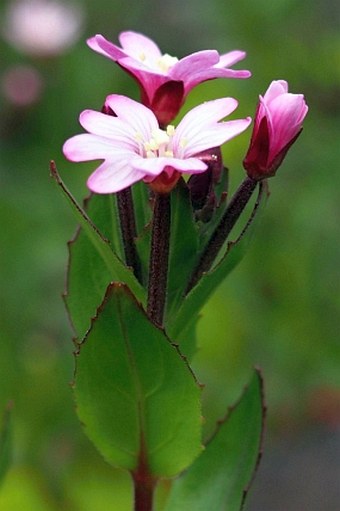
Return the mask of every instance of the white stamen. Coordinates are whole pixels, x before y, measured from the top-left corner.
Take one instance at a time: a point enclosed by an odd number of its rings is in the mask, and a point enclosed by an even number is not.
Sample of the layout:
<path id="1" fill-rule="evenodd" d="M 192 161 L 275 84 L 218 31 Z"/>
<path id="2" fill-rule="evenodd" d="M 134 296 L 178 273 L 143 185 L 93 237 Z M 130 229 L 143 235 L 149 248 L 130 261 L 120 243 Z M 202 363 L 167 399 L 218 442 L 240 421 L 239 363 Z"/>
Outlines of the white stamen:
<path id="1" fill-rule="evenodd" d="M 175 126 L 169 125 L 166 130 L 166 131 L 159 128 L 155 129 L 151 132 L 151 137 L 148 141 L 143 143 L 143 147 L 147 158 L 163 157 L 175 157 L 172 148 L 172 138 L 175 132 Z"/>
<path id="2" fill-rule="evenodd" d="M 163 73 L 167 73 L 171 67 L 172 67 L 178 62 L 178 58 L 172 56 L 168 54 L 164 54 L 163 56 L 158 59 L 156 63 L 159 68 Z"/>
<path id="3" fill-rule="evenodd" d="M 168 125 L 166 131 L 167 135 L 170 137 L 174 136 L 175 130 L 175 126 L 171 125 Z"/>
<path id="4" fill-rule="evenodd" d="M 169 143 L 169 136 L 166 131 L 162 130 L 158 128 L 158 129 L 152 131 L 152 134 L 153 138 L 158 145 L 158 146 Z"/>

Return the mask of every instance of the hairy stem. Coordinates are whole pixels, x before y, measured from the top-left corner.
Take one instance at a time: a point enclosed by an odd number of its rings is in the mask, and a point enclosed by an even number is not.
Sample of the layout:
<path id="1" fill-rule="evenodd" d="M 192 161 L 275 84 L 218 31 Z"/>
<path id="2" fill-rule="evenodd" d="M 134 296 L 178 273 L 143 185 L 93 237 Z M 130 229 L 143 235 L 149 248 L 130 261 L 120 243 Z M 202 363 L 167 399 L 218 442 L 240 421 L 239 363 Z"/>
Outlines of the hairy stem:
<path id="1" fill-rule="evenodd" d="M 123 242 L 126 264 L 132 268 L 137 279 L 141 282 L 142 277 L 140 260 L 137 251 L 135 243 L 135 239 L 137 235 L 133 201 L 131 189 L 130 187 L 116 193 L 120 221 L 121 231 Z"/>
<path id="2" fill-rule="evenodd" d="M 205 272 L 209 271 L 213 264 L 218 254 L 235 224 L 251 197 L 259 181 L 254 180 L 250 177 L 246 177 L 232 198 L 220 222 L 213 233 L 204 251 L 201 256 L 198 264 L 192 275 L 186 290 L 186 294 L 195 286 Z"/>
<path id="3" fill-rule="evenodd" d="M 148 296 L 147 311 L 150 318 L 153 322 L 159 326 L 163 326 L 163 319 L 166 300 L 168 266 L 170 231 L 171 209 L 170 194 L 164 194 L 156 193 L 154 207 L 152 223 L 152 234 L 149 273 Z"/>

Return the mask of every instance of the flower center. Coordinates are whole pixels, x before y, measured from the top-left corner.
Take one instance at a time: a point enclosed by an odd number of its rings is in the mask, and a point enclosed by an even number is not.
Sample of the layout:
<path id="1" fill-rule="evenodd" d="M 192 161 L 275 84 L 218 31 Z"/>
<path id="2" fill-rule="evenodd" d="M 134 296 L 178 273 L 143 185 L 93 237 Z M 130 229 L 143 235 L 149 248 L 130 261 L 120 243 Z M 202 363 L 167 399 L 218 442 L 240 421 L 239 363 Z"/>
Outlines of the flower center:
<path id="1" fill-rule="evenodd" d="M 146 158 L 167 157 L 172 157 L 174 156 L 172 148 L 172 138 L 175 132 L 175 128 L 173 125 L 169 125 L 166 130 L 166 131 L 159 128 L 152 131 L 150 140 L 143 144 L 144 149 Z"/>
<path id="2" fill-rule="evenodd" d="M 156 62 L 157 67 L 165 74 L 169 71 L 169 69 L 175 65 L 178 61 L 178 58 L 172 56 L 168 54 L 163 54 Z"/>
<path id="3" fill-rule="evenodd" d="M 178 58 L 168 54 L 164 54 L 160 57 L 158 59 L 154 59 L 150 58 L 147 54 L 142 51 L 136 55 L 137 59 L 151 69 L 155 70 L 159 72 L 159 71 L 163 74 L 167 74 L 170 68 L 171 68 L 178 62 Z"/>

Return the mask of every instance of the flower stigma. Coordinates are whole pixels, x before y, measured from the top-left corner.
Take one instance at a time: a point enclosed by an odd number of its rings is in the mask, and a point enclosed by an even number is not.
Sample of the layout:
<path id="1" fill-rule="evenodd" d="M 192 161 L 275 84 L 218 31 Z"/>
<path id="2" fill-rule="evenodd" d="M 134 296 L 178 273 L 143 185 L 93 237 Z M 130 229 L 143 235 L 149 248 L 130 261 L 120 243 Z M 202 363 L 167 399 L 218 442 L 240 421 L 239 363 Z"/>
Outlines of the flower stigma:
<path id="1" fill-rule="evenodd" d="M 167 157 L 172 157 L 174 156 L 172 148 L 172 138 L 175 132 L 175 128 L 173 125 L 169 125 L 165 131 L 159 128 L 152 131 L 150 141 L 144 142 L 143 146 L 145 153 L 146 158 Z"/>

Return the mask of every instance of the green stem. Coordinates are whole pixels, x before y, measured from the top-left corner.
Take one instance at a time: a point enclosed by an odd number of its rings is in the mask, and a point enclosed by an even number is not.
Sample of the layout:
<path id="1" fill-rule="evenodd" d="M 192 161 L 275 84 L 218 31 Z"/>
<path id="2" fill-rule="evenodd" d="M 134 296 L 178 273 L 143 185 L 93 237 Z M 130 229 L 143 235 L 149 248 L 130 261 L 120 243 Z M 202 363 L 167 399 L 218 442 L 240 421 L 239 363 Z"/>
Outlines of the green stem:
<path id="1" fill-rule="evenodd" d="M 232 198 L 220 222 L 213 233 L 201 256 L 198 264 L 192 275 L 186 290 L 186 295 L 195 286 L 205 272 L 210 270 L 218 254 L 235 224 L 251 197 L 258 183 L 259 182 L 249 177 L 246 177 Z"/>
<path id="2" fill-rule="evenodd" d="M 154 207 L 152 223 L 152 233 L 150 259 L 149 274 L 148 294 L 147 311 L 150 318 L 157 326 L 162 326 L 165 306 L 166 302 L 169 251 L 170 233 L 171 207 L 170 194 L 164 194 L 156 193 Z"/>

